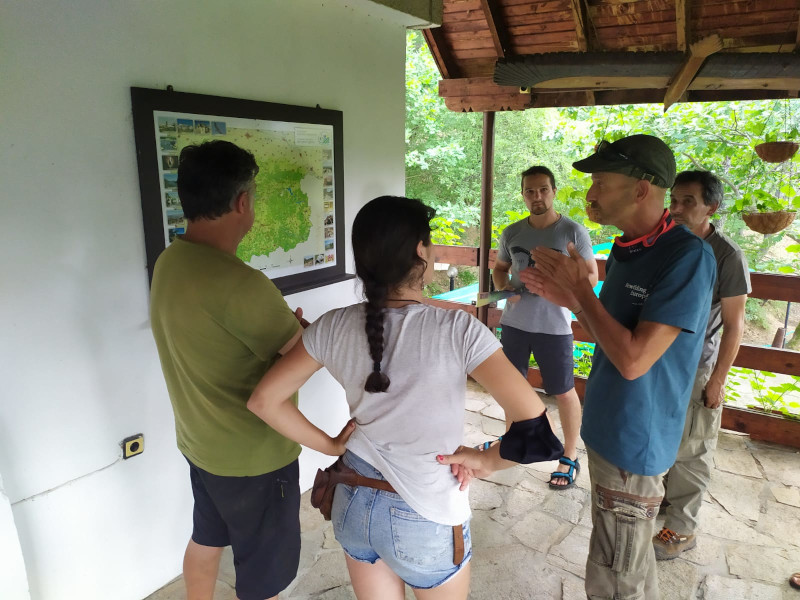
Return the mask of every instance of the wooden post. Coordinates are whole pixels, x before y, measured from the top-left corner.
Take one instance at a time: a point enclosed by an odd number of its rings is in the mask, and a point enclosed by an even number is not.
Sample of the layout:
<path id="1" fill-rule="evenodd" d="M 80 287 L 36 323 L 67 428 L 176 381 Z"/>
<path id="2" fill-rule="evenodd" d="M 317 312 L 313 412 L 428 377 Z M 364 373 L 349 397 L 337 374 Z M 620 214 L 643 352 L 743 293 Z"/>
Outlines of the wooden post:
<path id="1" fill-rule="evenodd" d="M 480 241 L 479 252 L 479 292 L 490 292 L 489 252 L 491 247 L 493 187 L 495 112 L 484 112 L 482 146 L 481 199 Z M 488 306 L 478 308 L 478 319 L 484 323 L 488 323 Z"/>

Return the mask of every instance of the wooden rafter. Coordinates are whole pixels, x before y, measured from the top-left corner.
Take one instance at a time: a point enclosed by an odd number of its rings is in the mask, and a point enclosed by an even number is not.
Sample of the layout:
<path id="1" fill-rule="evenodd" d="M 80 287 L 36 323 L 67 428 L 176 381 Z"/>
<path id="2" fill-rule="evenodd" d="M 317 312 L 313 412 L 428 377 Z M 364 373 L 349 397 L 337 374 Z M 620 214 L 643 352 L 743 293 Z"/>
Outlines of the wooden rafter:
<path id="1" fill-rule="evenodd" d="M 575 25 L 575 32 L 579 51 L 584 52 L 588 51 L 592 45 L 590 42 L 590 32 L 589 21 L 590 17 L 588 13 L 584 8 L 583 0 L 570 0 L 570 7 Z"/>
<path id="2" fill-rule="evenodd" d="M 709 55 L 722 49 L 722 40 L 717 34 L 713 34 L 704 38 L 690 46 L 689 53 L 681 66 L 671 80 L 664 98 L 664 109 L 665 111 L 681 97 L 686 92 L 705 60 Z"/>
<path id="3" fill-rule="evenodd" d="M 798 16 L 797 28 L 795 46 L 794 48 L 795 52 L 800 52 L 800 13 L 799 11 Z"/>
<path id="4" fill-rule="evenodd" d="M 441 28 L 431 28 L 429 29 L 423 29 L 423 35 L 440 72 L 445 79 L 458 77 L 458 70 L 451 56 L 448 45 L 444 39 Z"/>
<path id="5" fill-rule="evenodd" d="M 510 49 L 509 36 L 502 19 L 502 15 L 496 0 L 480 0 L 481 7 L 485 16 L 498 59 L 507 56 Z"/>
<path id="6" fill-rule="evenodd" d="M 675 0 L 677 49 L 682 52 L 686 51 L 691 38 L 690 29 L 691 24 L 690 11 L 691 0 Z"/>

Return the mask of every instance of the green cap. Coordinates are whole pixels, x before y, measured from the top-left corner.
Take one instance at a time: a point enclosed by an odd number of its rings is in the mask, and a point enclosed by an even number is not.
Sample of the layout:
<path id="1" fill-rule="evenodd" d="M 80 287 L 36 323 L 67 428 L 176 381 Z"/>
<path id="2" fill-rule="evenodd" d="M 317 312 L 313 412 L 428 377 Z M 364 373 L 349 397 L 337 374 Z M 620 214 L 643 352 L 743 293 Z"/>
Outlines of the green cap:
<path id="1" fill-rule="evenodd" d="M 618 173 L 639 179 L 643 179 L 663 188 L 672 188 L 676 174 L 676 165 L 674 156 L 669 146 L 660 139 L 650 135 L 639 134 L 626 137 L 611 143 L 604 140 L 599 143 L 594 154 L 572 164 L 576 170 L 587 173 L 605 172 Z"/>

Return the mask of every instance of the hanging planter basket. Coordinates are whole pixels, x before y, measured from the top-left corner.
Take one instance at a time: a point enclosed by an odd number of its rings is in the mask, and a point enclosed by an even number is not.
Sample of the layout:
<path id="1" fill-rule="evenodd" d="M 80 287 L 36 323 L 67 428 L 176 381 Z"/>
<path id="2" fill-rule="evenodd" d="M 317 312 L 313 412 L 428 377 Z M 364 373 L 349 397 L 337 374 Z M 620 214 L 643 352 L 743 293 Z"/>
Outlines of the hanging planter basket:
<path id="1" fill-rule="evenodd" d="M 766 142 L 755 146 L 755 150 L 758 156 L 766 162 L 775 163 L 780 163 L 791 159 L 800 147 L 798 143 L 787 141 L 777 141 L 773 142 Z"/>
<path id="2" fill-rule="evenodd" d="M 764 234 L 772 234 L 781 231 L 790 225 L 796 216 L 796 212 L 784 211 L 776 212 L 758 212 L 742 213 L 742 217 L 745 223 L 751 230 Z"/>

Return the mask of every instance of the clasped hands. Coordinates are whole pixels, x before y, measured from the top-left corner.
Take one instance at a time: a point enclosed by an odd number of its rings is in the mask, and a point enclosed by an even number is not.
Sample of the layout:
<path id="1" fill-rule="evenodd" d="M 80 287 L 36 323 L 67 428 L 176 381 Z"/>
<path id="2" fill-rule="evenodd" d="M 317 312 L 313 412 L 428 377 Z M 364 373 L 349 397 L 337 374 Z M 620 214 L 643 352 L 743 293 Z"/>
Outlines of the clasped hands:
<path id="1" fill-rule="evenodd" d="M 532 250 L 531 257 L 535 262 L 535 266 L 527 268 L 519 272 L 519 278 L 529 291 L 540 296 L 553 303 L 568 308 L 577 314 L 580 310 L 580 305 L 574 293 L 584 281 L 590 283 L 589 269 L 586 262 L 572 242 L 567 245 L 568 256 L 550 248 L 538 247 Z"/>

